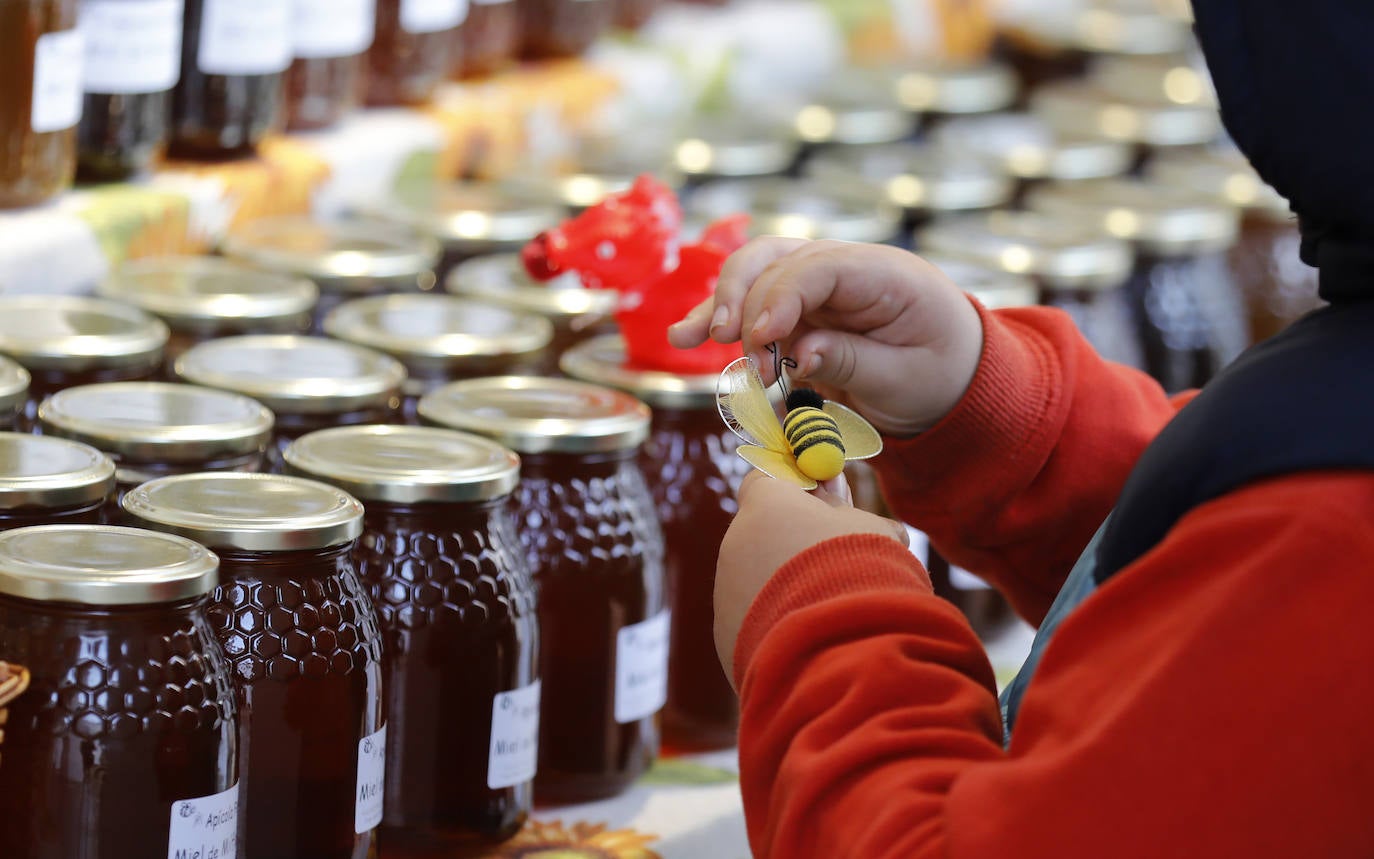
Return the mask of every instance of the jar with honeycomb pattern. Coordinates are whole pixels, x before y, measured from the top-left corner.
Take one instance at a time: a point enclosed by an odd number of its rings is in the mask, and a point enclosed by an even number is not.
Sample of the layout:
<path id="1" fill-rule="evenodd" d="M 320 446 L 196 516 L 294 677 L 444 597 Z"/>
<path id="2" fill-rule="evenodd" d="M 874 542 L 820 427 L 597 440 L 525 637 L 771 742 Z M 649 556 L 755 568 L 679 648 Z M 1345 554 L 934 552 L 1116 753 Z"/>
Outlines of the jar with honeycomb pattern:
<path id="1" fill-rule="evenodd" d="M 368 859 L 382 815 L 386 740 L 386 704 L 382 687 L 381 637 L 372 606 L 351 561 L 352 544 L 361 530 L 363 510 L 358 501 L 333 487 L 301 478 L 242 473 L 202 473 L 161 478 L 144 484 L 124 496 L 125 514 L 139 526 L 189 537 L 214 549 L 221 559 L 220 580 L 207 611 L 211 627 L 228 658 L 242 714 L 240 734 L 244 839 L 238 855 L 259 859 Z"/>
<path id="2" fill-rule="evenodd" d="M 519 476 L 519 458 L 512 452 L 484 438 L 444 429 L 396 426 L 360 426 L 321 431 L 302 437 L 286 450 L 290 472 L 331 483 L 365 502 L 364 532 L 354 548 L 353 559 L 376 607 L 388 654 L 390 712 L 396 714 L 389 734 L 385 815 L 379 838 L 383 858 L 441 856 L 509 838 L 525 823 L 532 801 L 539 726 L 538 631 L 533 587 L 507 502 Z"/>
<path id="3" fill-rule="evenodd" d="M 107 502 L 115 487 L 115 464 L 101 452 L 84 444 L 59 438 L 0 431 L 0 531 L 29 526 L 61 524 L 102 524 Z"/>
<path id="4" fill-rule="evenodd" d="M 419 416 L 428 423 L 486 435 L 520 453 L 522 468 L 514 502 L 520 537 L 538 588 L 543 718 L 541 722 L 536 797 L 541 803 L 578 802 L 620 794 L 654 760 L 659 744 L 658 714 L 666 697 L 670 617 L 663 563 L 663 544 L 647 483 L 634 458 L 649 429 L 649 409 L 630 396 L 605 388 L 567 380 L 506 376 L 452 383 L 420 399 Z"/>
<path id="5" fill-rule="evenodd" d="M 0 534 L 0 653 L 30 671 L 30 689 L 9 704 L 0 782 L 0 850 L 7 859 L 63 859 L 232 854 L 239 839 L 239 715 L 227 664 L 207 620 L 207 597 L 216 585 L 216 556 L 188 539 L 140 530 L 88 525 L 55 525 L 14 529 Z"/>

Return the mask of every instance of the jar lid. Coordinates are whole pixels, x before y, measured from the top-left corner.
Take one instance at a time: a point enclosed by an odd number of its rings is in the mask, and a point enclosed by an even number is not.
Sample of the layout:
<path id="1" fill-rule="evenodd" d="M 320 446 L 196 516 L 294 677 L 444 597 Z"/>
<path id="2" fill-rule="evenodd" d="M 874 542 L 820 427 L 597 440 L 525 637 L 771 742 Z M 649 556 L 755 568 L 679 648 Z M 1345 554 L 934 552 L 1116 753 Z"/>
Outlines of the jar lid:
<path id="1" fill-rule="evenodd" d="M 924 260 L 940 269 L 958 286 L 975 297 L 986 307 L 992 310 L 1019 307 L 1036 306 L 1039 302 L 1039 291 L 1033 281 L 1026 277 L 959 258 L 947 256 L 937 253 L 921 253 Z"/>
<path id="2" fill-rule="evenodd" d="M 7 358 L 0 356 L 0 412 L 9 413 L 16 412 L 26 400 L 31 380 L 30 374 L 19 364 Z"/>
<path id="3" fill-rule="evenodd" d="M 1015 100 L 1017 93 L 1016 77 L 1010 68 L 1000 63 L 984 63 L 970 64 L 936 60 L 903 67 L 894 76 L 897 100 L 906 110 L 922 113 L 953 114 L 989 113 L 1006 108 Z"/>
<path id="4" fill-rule="evenodd" d="M 1274 188 L 1263 181 L 1239 150 L 1231 148 L 1200 150 L 1185 150 L 1161 153 L 1150 161 L 1146 176 L 1160 184 L 1191 189 L 1211 194 L 1228 205 L 1259 214 L 1275 221 L 1292 221 L 1294 217 L 1288 202 Z"/>
<path id="5" fill-rule="evenodd" d="M 468 252 L 517 249 L 541 232 L 558 225 L 564 218 L 564 208 L 548 188 L 534 188 L 526 183 L 455 182 L 446 184 L 428 185 L 396 195 L 375 211 L 378 216 L 414 227 L 434 236 L 448 248 Z"/>
<path id="6" fill-rule="evenodd" d="M 404 426 L 351 426 L 312 432 L 293 442 L 284 453 L 286 463 L 293 473 L 331 483 L 365 502 L 377 501 L 399 503 L 486 501 L 508 495 L 518 483 L 520 462 L 517 454 L 486 438 L 446 429 Z"/>
<path id="7" fill-rule="evenodd" d="M 697 219 L 724 218 L 741 211 L 750 213 L 750 228 L 754 233 L 802 238 L 822 238 L 860 242 L 880 242 L 891 238 L 898 228 L 900 217 L 897 210 L 878 189 L 869 185 L 839 182 L 832 177 L 821 176 L 805 179 L 775 178 L 715 181 L 702 186 L 690 196 L 688 211 Z"/>
<path id="8" fill-rule="evenodd" d="M 403 294 L 361 298 L 342 304 L 326 317 L 322 326 L 330 336 L 387 353 L 409 364 L 437 365 L 448 368 L 470 364 L 479 370 L 485 360 L 532 354 L 548 346 L 553 336 L 552 324 L 546 319 L 533 314 L 515 312 L 503 307 L 448 295 L 420 294 Z"/>
<path id="9" fill-rule="evenodd" d="M 64 508 L 90 504 L 106 498 L 116 485 L 115 465 L 106 455 L 92 447 L 62 438 L 3 432 L 0 436 L 0 509 L 9 510 L 23 507 Z"/>
<path id="10" fill-rule="evenodd" d="M 935 130 L 934 141 L 943 148 L 968 153 L 995 161 L 1007 175 L 1024 180 L 1051 179 L 1065 181 L 1117 176 L 1128 172 L 1134 161 L 1134 153 L 1124 142 L 1099 136 L 1058 133 L 1042 118 L 1024 112 L 953 118 Z"/>
<path id="11" fill-rule="evenodd" d="M 377 289 L 376 280 L 432 277 L 432 270 L 439 259 L 440 249 L 434 240 L 397 224 L 358 219 L 329 222 L 294 215 L 258 219 L 238 228 L 224 239 L 221 249 L 226 255 L 269 270 L 310 278 L 342 291 L 364 292 Z"/>
<path id="12" fill-rule="evenodd" d="M 1188 20 L 1173 15 L 1157 0 L 1093 0 L 1079 15 L 1074 29 L 1076 46 L 1084 50 L 1120 54 L 1158 54 L 1181 50 L 1187 47 L 1193 38 Z"/>
<path id="13" fill-rule="evenodd" d="M 222 456 L 235 456 L 263 450 L 270 435 L 275 417 L 258 402 L 235 393 L 190 385 L 155 382 L 123 382 L 86 385 L 66 389 L 48 397 L 38 409 L 38 418 L 47 432 L 85 443 L 108 453 L 140 460 L 175 461 L 195 461 Z"/>
<path id="14" fill-rule="evenodd" d="M 1209 142 L 1217 137 L 1222 130 L 1219 115 L 1214 108 L 1200 105 L 1182 105 L 1159 101 L 1140 101 L 1115 97 L 1092 85 L 1076 82 L 1056 82 L 1039 87 L 1030 98 L 1032 111 L 1043 118 L 1056 130 L 1068 134 L 1105 136 L 1110 139 L 1159 147 L 1193 145 Z"/>
<path id="15" fill-rule="evenodd" d="M 687 176 L 745 177 L 774 175 L 786 172 L 796 158 L 799 148 L 793 132 L 783 125 L 739 117 L 714 117 L 703 119 L 694 124 L 691 132 L 678 142 L 674 149 L 674 166 Z"/>
<path id="16" fill-rule="evenodd" d="M 569 348 L 560 358 L 560 369 L 570 377 L 627 391 L 654 408 L 682 410 L 715 409 L 719 373 L 686 375 L 657 371 L 629 369 L 625 366 L 626 352 L 623 338 L 613 334 L 588 339 Z"/>
<path id="17" fill-rule="evenodd" d="M 469 380 L 449 384 L 421 398 L 418 408 L 420 416 L 429 423 L 488 436 L 520 453 L 588 453 L 631 449 L 642 443 L 648 435 L 651 415 L 647 405 L 621 392 L 596 385 L 563 379 L 506 376 Z"/>
<path id="18" fill-rule="evenodd" d="M 398 396 L 406 375 L 404 367 L 393 358 L 370 349 L 328 338 L 291 335 L 255 335 L 215 339 L 195 346 L 176 359 L 174 370 L 180 379 L 198 385 L 232 391 L 256 399 L 274 411 L 285 414 L 334 413 L 384 405 Z"/>
<path id="19" fill-rule="evenodd" d="M 1128 243 L 1103 234 L 1098 225 L 1058 219 L 1036 212 L 1016 212 L 1000 211 L 981 216 L 936 223 L 920 231 L 916 246 L 1013 273 L 1039 278 L 1051 287 L 1075 289 L 1113 288 L 1123 285 L 1132 269 L 1133 255 Z"/>
<path id="20" fill-rule="evenodd" d="M 219 472 L 190 474 L 154 479 L 130 491 L 123 500 L 123 509 L 144 527 L 185 536 L 212 548 L 226 548 L 248 551 L 314 550 L 344 544 L 356 538 L 362 531 L 363 506 L 345 492 L 317 481 L 281 475 Z"/>
<path id="21" fill-rule="evenodd" d="M 73 372 L 99 368 L 157 363 L 169 336 L 167 325 L 134 306 L 103 299 L 78 296 L 0 296 L 0 351 L 30 369 L 51 369 Z"/>
<path id="22" fill-rule="evenodd" d="M 125 261 L 99 287 L 99 292 L 105 297 L 137 306 L 174 324 L 225 321 L 260 321 L 287 320 L 307 314 L 317 302 L 318 290 L 310 280 L 265 271 L 222 258 L 185 256 L 169 256 Z"/>
<path id="23" fill-rule="evenodd" d="M 867 147 L 853 147 L 820 153 L 808 163 L 807 174 L 831 185 L 879 188 L 890 203 L 908 211 L 951 212 L 993 208 L 1009 203 L 1015 191 L 1015 182 L 990 161 L 965 152 L 958 152 L 938 147 L 906 144 L 890 144 Z"/>
<path id="24" fill-rule="evenodd" d="M 586 289 L 575 272 L 561 274 L 547 282 L 539 282 L 530 277 L 518 254 L 496 254 L 472 258 L 456 266 L 446 279 L 447 292 L 520 311 L 541 314 L 555 319 L 588 316 L 610 316 L 617 306 L 618 296 L 614 290 Z"/>
<path id="25" fill-rule="evenodd" d="M 51 525 L 14 529 L 0 534 L 0 592 L 29 600 L 94 605 L 130 605 L 172 603 L 207 595 L 218 582 L 218 557 L 190 539 L 134 528 L 86 525 Z"/>
<path id="26" fill-rule="evenodd" d="M 1095 62 L 1090 71 L 1090 80 L 1097 88 L 1113 97 L 1144 103 L 1164 103 L 1217 109 L 1217 100 L 1214 85 L 1201 57 L 1186 53 L 1155 56 L 1104 56 Z"/>
<path id="27" fill-rule="evenodd" d="M 918 126 L 918 117 L 908 110 L 897 100 L 892 74 L 866 69 L 850 68 L 828 77 L 824 84 L 795 115 L 794 125 L 797 136 L 806 143 L 823 144 L 864 145 L 900 141 L 913 133 Z"/>
<path id="28" fill-rule="evenodd" d="M 1070 219 L 1121 239 L 1133 242 L 1148 252 L 1163 254 L 1198 253 L 1228 248 L 1238 234 L 1238 211 L 1199 191 L 1134 180 L 1106 179 L 1079 183 L 1051 185 L 1033 189 L 1028 200 L 1028 208 L 1062 219 Z"/>

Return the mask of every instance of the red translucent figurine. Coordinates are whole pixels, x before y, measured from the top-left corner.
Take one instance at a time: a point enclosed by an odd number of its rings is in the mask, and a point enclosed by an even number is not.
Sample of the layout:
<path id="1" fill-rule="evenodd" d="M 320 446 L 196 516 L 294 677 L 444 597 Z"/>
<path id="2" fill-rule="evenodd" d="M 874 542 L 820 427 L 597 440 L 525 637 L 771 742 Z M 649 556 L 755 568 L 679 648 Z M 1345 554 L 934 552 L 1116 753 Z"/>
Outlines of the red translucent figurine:
<path id="1" fill-rule="evenodd" d="M 710 224 L 697 244 L 681 245 L 682 212 L 673 190 L 652 177 L 644 174 L 625 192 L 613 195 L 557 227 L 534 238 L 521 253 L 525 266 L 533 278 L 544 281 L 573 270 L 588 288 L 617 290 L 622 295 L 615 316 L 626 344 L 628 367 L 684 374 L 716 374 L 740 354 L 738 344 L 724 345 L 711 341 L 692 350 L 675 350 L 667 341 L 666 329 L 714 292 L 719 271 L 726 258 L 747 240 L 748 215 L 736 215 Z"/>

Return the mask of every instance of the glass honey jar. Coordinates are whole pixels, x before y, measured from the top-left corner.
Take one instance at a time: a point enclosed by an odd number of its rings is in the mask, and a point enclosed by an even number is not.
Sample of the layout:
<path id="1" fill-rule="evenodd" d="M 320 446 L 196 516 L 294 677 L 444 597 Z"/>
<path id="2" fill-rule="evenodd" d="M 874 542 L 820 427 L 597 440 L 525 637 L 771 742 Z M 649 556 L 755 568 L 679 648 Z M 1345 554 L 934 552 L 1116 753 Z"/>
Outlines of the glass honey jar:
<path id="1" fill-rule="evenodd" d="M 665 541 L 665 564 L 674 616 L 671 628 L 669 682 L 663 722 L 666 743 L 676 748 L 727 748 L 735 745 L 739 702 L 720 666 L 713 638 L 713 594 L 718 546 L 738 508 L 734 492 L 751 467 L 734 453 L 740 441 L 720 418 L 716 403 L 717 374 L 689 376 L 626 369 L 624 343 L 616 335 L 588 340 L 565 353 L 561 367 L 568 376 L 630 392 L 652 408 L 652 424 L 637 459 L 647 480 Z"/>
<path id="2" fill-rule="evenodd" d="M 520 30 L 516 0 L 470 0 L 467 17 L 456 33 L 458 46 L 456 50 L 458 61 L 455 71 L 457 77 L 468 78 L 487 76 L 499 71 L 513 61 L 519 44 Z"/>
<path id="3" fill-rule="evenodd" d="M 358 299 L 339 306 L 324 321 L 325 332 L 335 338 L 389 354 L 407 367 L 402 413 L 407 420 L 416 421 L 416 405 L 421 396 L 447 382 L 483 376 L 536 373 L 544 362 L 553 336 L 552 324 L 542 316 L 510 310 L 496 305 L 445 295 L 397 295 Z"/>
<path id="4" fill-rule="evenodd" d="M 269 470 L 282 470 L 282 453 L 291 441 L 309 432 L 338 426 L 396 422 L 400 419 L 401 392 L 406 376 L 404 367 L 394 359 L 364 347 L 325 338 L 284 335 L 262 335 L 216 339 L 194 347 L 175 361 L 174 372 L 182 382 L 235 392 L 254 399 L 270 409 L 275 417 L 273 436 L 266 453 Z"/>
<path id="5" fill-rule="evenodd" d="M 363 506 L 348 494 L 314 481 L 275 474 L 205 473 L 159 478 L 126 493 L 123 504 L 128 519 L 141 527 L 191 538 L 217 552 L 221 577 L 207 607 L 208 622 L 227 658 L 239 703 L 244 837 L 239 854 L 260 859 L 368 859 L 382 815 L 387 726 L 382 674 L 382 640 L 371 602 L 351 561 L 352 546 L 362 527 Z"/>
<path id="6" fill-rule="evenodd" d="M 968 62 L 939 59 L 912 59 L 903 65 L 889 70 L 891 85 L 897 101 L 905 109 L 920 116 L 924 131 L 934 130 L 953 117 L 994 113 L 1009 108 L 1017 97 L 1018 83 L 1011 68 L 997 61 Z"/>
<path id="7" fill-rule="evenodd" d="M 468 15 L 468 0 L 376 0 L 375 40 L 368 52 L 365 102 L 371 106 L 426 103 L 453 68 L 459 45 L 457 29 Z"/>
<path id="8" fill-rule="evenodd" d="M 0 0 L 0 139 L 0 210 L 40 204 L 70 187 L 76 169 L 77 127 L 83 109 L 82 77 L 83 41 L 77 26 L 77 0 Z"/>
<path id="9" fill-rule="evenodd" d="M 352 556 L 379 616 L 388 656 L 387 690 L 392 716 L 389 733 L 385 812 L 379 839 L 382 858 L 438 856 L 510 838 L 523 824 L 531 808 L 539 733 L 538 630 L 533 586 L 508 501 L 519 477 L 520 461 L 514 453 L 484 438 L 435 427 L 363 426 L 320 431 L 297 439 L 285 453 L 290 472 L 330 483 L 362 500 L 366 506 L 363 531 Z"/>
<path id="10" fill-rule="evenodd" d="M 53 525 L 9 530 L 0 535 L 0 652 L 29 671 L 30 688 L 10 704 L 0 776 L 0 839 L 6 859 L 67 859 L 71 857 L 234 855 L 239 840 L 240 722 L 228 666 L 207 620 L 207 595 L 216 587 L 216 556 L 188 539 L 141 530 L 89 525 Z"/>
<path id="11" fill-rule="evenodd" d="M 360 101 L 363 92 L 364 56 L 373 43 L 376 10 L 374 0 L 292 0 L 292 47 L 294 58 L 285 75 L 285 98 L 286 128 L 291 131 L 317 130 L 335 125 Z"/>
<path id="12" fill-rule="evenodd" d="M 902 219 L 900 213 L 880 189 L 823 176 L 803 179 L 769 178 L 709 182 L 692 193 L 686 207 L 688 216 L 695 222 L 705 223 L 741 212 L 750 213 L 750 231 L 757 235 L 782 235 L 787 237 L 878 243 L 894 239 Z"/>
<path id="13" fill-rule="evenodd" d="M 17 426 L 27 399 L 30 382 L 30 375 L 22 366 L 6 358 L 0 357 L 0 431 L 11 430 Z"/>
<path id="14" fill-rule="evenodd" d="M 649 429 L 648 407 L 619 391 L 562 379 L 498 377 L 452 383 L 422 398 L 418 412 L 427 423 L 486 435 L 521 454 L 521 478 L 513 500 L 519 535 L 538 589 L 543 719 L 541 723 L 536 798 L 542 803 L 580 802 L 623 792 L 651 763 L 660 747 L 657 715 L 666 699 L 670 619 L 662 535 L 655 515 L 652 496 L 635 456 Z"/>
<path id="15" fill-rule="evenodd" d="M 81 442 L 102 451 L 116 463 L 118 494 L 111 502 L 111 523 L 118 523 L 119 501 L 127 491 L 148 480 L 173 474 L 215 471 L 260 472 L 273 424 L 273 413 L 254 400 L 234 393 L 189 385 L 158 382 L 100 383 L 69 388 L 50 397 L 39 406 L 38 419 L 44 433 Z"/>
<path id="16" fill-rule="evenodd" d="M 95 525 L 104 522 L 107 501 L 115 490 L 115 465 L 107 456 L 90 446 L 60 438 L 0 431 L 0 530 L 43 525 L 70 524 Z"/>

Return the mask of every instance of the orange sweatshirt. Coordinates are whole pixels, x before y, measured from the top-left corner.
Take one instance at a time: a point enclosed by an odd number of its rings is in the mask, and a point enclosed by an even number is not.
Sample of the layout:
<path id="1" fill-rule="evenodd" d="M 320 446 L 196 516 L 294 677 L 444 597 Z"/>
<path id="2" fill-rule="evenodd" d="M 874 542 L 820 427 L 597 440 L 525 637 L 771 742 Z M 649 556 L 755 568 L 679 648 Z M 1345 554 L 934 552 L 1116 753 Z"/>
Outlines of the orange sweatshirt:
<path id="1" fill-rule="evenodd" d="M 1109 580 L 1062 623 L 1025 695 L 1010 746 L 1005 750 L 993 676 L 979 641 L 956 608 L 934 595 L 924 570 L 899 543 L 875 536 L 840 538 L 815 546 L 784 565 L 755 600 L 737 642 L 734 666 L 742 703 L 741 750 L 742 785 L 751 843 L 758 859 L 966 857 L 1368 857 L 1374 854 L 1374 742 L 1365 717 L 1374 707 L 1374 675 L 1365 662 L 1374 651 L 1374 473 L 1354 471 L 1299 474 L 1251 485 L 1190 511 L 1153 550 Z M 1043 310 L 981 311 L 985 330 L 984 358 L 968 393 L 945 421 L 913 440 L 892 441 L 877 463 L 887 498 L 899 516 L 926 531 L 951 561 L 988 577 L 1033 624 L 1042 618 L 1073 563 L 1112 507 L 1135 460 L 1180 404 L 1137 371 L 1102 361 L 1060 312 Z"/>

